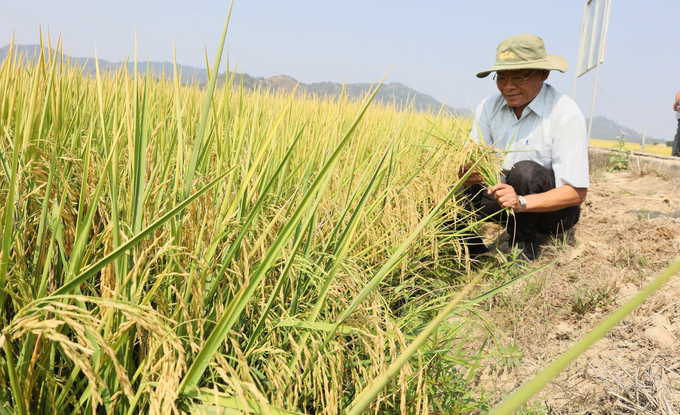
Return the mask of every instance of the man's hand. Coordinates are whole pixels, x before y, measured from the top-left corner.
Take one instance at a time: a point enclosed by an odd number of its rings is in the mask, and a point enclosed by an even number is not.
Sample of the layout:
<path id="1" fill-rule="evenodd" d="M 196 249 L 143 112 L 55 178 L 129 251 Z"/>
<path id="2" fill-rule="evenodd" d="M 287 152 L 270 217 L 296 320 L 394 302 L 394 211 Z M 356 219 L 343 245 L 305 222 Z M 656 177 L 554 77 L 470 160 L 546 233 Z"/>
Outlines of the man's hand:
<path id="1" fill-rule="evenodd" d="M 488 190 L 489 194 L 493 195 L 496 200 L 502 208 L 510 208 L 514 211 L 517 212 L 521 207 L 518 196 L 515 191 L 513 187 L 507 184 L 500 183 L 489 188 Z"/>
<path id="2" fill-rule="evenodd" d="M 483 183 L 483 179 L 477 170 L 473 170 L 463 184 L 464 186 L 468 187 L 477 184 Z M 471 165 L 465 165 L 461 167 L 458 173 L 460 179 L 471 167 Z"/>

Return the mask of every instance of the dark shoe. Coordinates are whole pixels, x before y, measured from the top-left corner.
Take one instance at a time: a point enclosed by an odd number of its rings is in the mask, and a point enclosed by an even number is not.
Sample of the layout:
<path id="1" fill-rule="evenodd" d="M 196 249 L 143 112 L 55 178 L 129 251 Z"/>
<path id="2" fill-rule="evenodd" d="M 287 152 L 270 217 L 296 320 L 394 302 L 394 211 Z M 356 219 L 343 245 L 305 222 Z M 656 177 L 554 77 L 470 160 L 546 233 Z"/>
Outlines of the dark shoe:
<path id="1" fill-rule="evenodd" d="M 485 245 L 481 237 L 477 236 L 472 236 L 474 237 L 465 238 L 464 242 L 467 248 L 469 254 L 471 258 L 475 258 L 490 252 L 489 248 Z"/>
<path id="2" fill-rule="evenodd" d="M 529 261 L 534 261 L 540 257 L 540 246 L 537 242 L 523 241 L 516 241 L 515 246 L 520 252 L 520 254 Z"/>

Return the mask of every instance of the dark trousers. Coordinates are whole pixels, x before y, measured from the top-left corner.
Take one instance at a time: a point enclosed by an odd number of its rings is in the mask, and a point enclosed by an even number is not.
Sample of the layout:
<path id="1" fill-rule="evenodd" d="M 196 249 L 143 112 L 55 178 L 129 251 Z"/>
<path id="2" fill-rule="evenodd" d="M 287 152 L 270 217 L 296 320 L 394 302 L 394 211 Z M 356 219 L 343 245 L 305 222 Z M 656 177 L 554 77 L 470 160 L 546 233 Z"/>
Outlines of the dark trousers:
<path id="1" fill-rule="evenodd" d="M 556 235 L 561 232 L 571 229 L 578 221 L 580 216 L 580 205 L 574 206 L 551 212 L 521 212 L 510 216 L 487 191 L 487 187 L 482 185 L 474 185 L 464 190 L 466 195 L 471 200 L 479 219 L 488 217 L 506 226 L 506 229 L 515 242 L 519 241 L 536 242 L 538 234 Z M 554 172 L 532 161 L 520 161 L 514 165 L 510 171 L 506 173 L 506 183 L 512 186 L 518 195 L 526 195 L 542 193 L 555 188 Z"/>
<path id="2" fill-rule="evenodd" d="M 678 126 L 676 134 L 672 145 L 672 149 L 671 156 L 675 156 L 680 157 L 680 119 L 678 119 Z"/>

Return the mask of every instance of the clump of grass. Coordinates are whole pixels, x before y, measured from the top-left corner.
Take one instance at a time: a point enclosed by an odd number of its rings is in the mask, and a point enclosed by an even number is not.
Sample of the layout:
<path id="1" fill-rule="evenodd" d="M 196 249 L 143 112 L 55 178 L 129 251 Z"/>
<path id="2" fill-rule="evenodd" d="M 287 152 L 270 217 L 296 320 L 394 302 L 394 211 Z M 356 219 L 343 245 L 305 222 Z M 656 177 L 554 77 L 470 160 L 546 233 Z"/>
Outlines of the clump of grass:
<path id="1" fill-rule="evenodd" d="M 598 287 L 587 287 L 584 289 L 577 291 L 571 310 L 577 317 L 581 318 L 590 312 L 595 311 L 598 307 L 602 308 L 615 301 L 615 295 L 612 288 L 606 283 Z"/>

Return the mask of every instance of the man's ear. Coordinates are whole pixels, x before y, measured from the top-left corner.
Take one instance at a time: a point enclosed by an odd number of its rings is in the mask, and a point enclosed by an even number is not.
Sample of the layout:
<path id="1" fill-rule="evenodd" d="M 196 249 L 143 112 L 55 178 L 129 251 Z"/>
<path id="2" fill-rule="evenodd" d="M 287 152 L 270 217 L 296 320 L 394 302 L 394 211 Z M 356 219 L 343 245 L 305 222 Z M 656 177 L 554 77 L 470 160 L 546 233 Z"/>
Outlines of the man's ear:
<path id="1" fill-rule="evenodd" d="M 550 72 L 549 70 L 544 70 L 543 72 L 542 81 L 543 81 L 547 80 L 548 76 L 549 76 Z"/>

